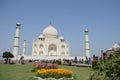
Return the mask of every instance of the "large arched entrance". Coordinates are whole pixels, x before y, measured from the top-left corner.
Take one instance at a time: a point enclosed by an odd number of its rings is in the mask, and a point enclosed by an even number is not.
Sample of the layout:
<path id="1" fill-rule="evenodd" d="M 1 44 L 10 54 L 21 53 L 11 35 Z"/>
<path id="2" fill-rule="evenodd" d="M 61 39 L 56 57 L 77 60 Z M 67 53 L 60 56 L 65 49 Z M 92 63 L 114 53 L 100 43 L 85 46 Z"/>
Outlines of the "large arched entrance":
<path id="1" fill-rule="evenodd" d="M 48 47 L 48 54 L 51 56 L 56 56 L 57 54 L 57 46 L 54 44 L 50 44 Z"/>

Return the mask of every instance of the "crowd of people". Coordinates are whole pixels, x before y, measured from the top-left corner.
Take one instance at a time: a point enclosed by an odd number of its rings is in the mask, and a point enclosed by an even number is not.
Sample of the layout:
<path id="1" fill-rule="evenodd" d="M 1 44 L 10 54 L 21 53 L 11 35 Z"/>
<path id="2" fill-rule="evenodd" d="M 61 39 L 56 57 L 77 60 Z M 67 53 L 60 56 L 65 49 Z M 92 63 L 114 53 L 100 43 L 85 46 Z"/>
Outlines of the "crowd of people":
<path id="1" fill-rule="evenodd" d="M 78 64 L 85 64 L 90 65 L 91 63 L 91 59 L 90 58 L 86 58 L 86 60 L 82 59 L 77 59 L 77 57 L 74 58 L 76 59 L 61 59 L 55 60 L 57 59 L 50 60 L 40 60 L 42 61 L 47 63 L 51 63 L 62 64 L 67 64 L 65 65 L 69 64 L 67 65 Z M 36 60 L 29 60 L 29 62 L 34 62 L 41 61 L 38 59 Z"/>

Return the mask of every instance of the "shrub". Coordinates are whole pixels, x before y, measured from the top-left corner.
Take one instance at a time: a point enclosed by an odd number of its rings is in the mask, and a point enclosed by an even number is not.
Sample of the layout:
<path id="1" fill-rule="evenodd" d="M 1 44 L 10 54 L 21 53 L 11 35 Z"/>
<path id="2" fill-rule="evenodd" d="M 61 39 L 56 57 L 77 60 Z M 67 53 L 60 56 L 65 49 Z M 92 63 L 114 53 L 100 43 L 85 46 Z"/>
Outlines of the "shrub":
<path id="1" fill-rule="evenodd" d="M 92 64 L 92 69 L 99 69 L 99 63 L 97 61 L 93 61 Z"/>
<path id="2" fill-rule="evenodd" d="M 114 55 L 110 57 L 112 58 L 110 58 L 105 62 L 101 63 L 98 70 L 93 73 L 90 78 L 90 80 L 120 80 L 120 52 L 117 52 L 113 54 Z"/>

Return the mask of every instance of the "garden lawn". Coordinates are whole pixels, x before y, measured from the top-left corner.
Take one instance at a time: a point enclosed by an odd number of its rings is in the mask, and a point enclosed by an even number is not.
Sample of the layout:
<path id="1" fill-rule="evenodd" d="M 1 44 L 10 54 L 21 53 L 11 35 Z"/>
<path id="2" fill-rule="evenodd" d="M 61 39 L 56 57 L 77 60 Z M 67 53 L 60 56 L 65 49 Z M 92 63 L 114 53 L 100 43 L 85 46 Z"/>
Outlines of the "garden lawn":
<path id="1" fill-rule="evenodd" d="M 86 67 L 82 67 L 70 66 L 64 66 L 63 65 L 59 66 L 59 67 L 71 70 L 73 71 L 73 76 L 75 76 L 75 80 L 89 80 L 90 75 L 91 71 L 91 68 Z"/>
<path id="2" fill-rule="evenodd" d="M 23 64 L 25 65 L 19 64 L 0 64 L 0 80 L 35 80 L 31 77 L 35 75 L 35 73 L 31 72 L 32 66 L 32 64 Z"/>
<path id="3" fill-rule="evenodd" d="M 25 65 L 19 64 L 12 64 L 14 65 L 10 64 L 0 64 L 0 80 L 37 80 L 32 77 L 35 76 L 35 72 L 31 72 L 33 65 L 34 64 L 23 64 Z M 74 80 L 88 80 L 90 73 L 90 68 L 82 67 L 69 66 L 65 66 L 61 65 L 58 67 L 68 69 L 73 71 L 74 75 L 72 76 L 75 76 L 76 79 Z"/>

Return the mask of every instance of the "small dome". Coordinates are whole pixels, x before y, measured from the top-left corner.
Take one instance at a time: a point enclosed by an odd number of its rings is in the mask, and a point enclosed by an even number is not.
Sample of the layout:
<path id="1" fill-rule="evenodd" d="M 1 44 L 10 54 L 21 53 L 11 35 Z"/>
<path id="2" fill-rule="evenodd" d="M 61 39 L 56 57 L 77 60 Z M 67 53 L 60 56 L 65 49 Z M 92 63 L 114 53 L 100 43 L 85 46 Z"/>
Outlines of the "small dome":
<path id="1" fill-rule="evenodd" d="M 39 38 L 44 38 L 44 36 L 42 35 L 40 35 Z"/>
<path id="2" fill-rule="evenodd" d="M 18 24 L 20 24 L 20 22 L 15 23 Z"/>
<path id="3" fill-rule="evenodd" d="M 88 32 L 88 29 L 85 29 L 85 32 Z"/>
<path id="4" fill-rule="evenodd" d="M 120 45 L 116 43 L 116 44 L 113 45 L 113 49 L 116 50 L 120 49 Z"/>
<path id="5" fill-rule="evenodd" d="M 50 25 L 44 29 L 42 34 L 46 37 L 54 37 L 54 38 L 58 36 L 58 33 L 56 29 L 51 25 Z"/>
<path id="6" fill-rule="evenodd" d="M 116 44 L 114 44 L 113 48 L 120 48 L 120 44 L 119 46 L 116 42 Z"/>
<path id="7" fill-rule="evenodd" d="M 64 38 L 65 37 L 60 36 L 62 37 L 60 37 L 58 38 L 63 40 Z"/>
<path id="8" fill-rule="evenodd" d="M 110 50 L 112 50 L 112 48 L 107 49 Z"/>
<path id="9" fill-rule="evenodd" d="M 18 26 L 22 25 L 18 22 L 15 24 Z"/>

